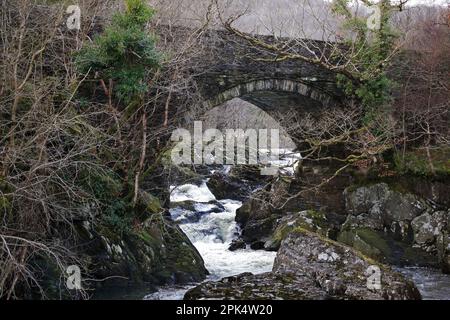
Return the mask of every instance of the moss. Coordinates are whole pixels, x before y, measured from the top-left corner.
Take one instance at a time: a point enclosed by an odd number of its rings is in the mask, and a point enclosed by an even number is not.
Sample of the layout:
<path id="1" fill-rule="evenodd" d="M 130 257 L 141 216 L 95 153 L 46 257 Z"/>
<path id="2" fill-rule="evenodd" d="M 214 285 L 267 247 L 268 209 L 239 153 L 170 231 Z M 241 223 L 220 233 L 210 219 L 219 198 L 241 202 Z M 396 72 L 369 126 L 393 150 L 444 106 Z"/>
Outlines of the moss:
<path id="1" fill-rule="evenodd" d="M 376 248 L 377 249 L 386 257 L 390 255 L 391 253 L 389 246 L 385 240 L 375 231 L 366 228 L 362 228 L 364 229 L 357 230 L 356 234 L 366 243 L 372 247 Z"/>
<path id="2" fill-rule="evenodd" d="M 425 149 L 410 150 L 404 154 L 400 153 L 396 153 L 394 156 L 394 163 L 396 171 L 402 174 L 410 174 L 427 177 L 437 176 L 446 177 L 450 176 L 450 148 L 439 148 L 430 150 L 431 157 L 431 161 L 435 170 L 435 175 L 433 175 L 427 154 Z"/>
<path id="3" fill-rule="evenodd" d="M 136 235 L 148 245 L 152 246 L 154 248 L 158 248 L 161 244 L 161 242 L 156 238 L 146 231 L 141 231 L 136 233 Z"/>
<path id="4" fill-rule="evenodd" d="M 5 196 L 1 196 L 0 194 L 0 212 L 9 212 L 11 209 L 11 204 L 7 197 Z"/>
<path id="5" fill-rule="evenodd" d="M 150 194 L 150 197 L 148 201 L 147 202 L 147 210 L 152 213 L 158 213 L 162 211 L 162 206 L 159 198 L 156 197 Z"/>
<path id="6" fill-rule="evenodd" d="M 347 247 L 347 244 L 344 244 L 330 239 L 326 237 L 316 233 L 310 231 L 300 227 L 297 227 L 292 231 L 293 233 L 304 234 L 317 237 L 322 241 L 329 244 L 340 248 L 344 250 L 348 250 L 349 249 L 353 251 L 353 253 L 366 262 L 371 265 L 376 265 L 380 266 L 381 269 L 389 269 L 389 267 L 376 261 L 371 257 L 368 256 L 362 252 L 350 247 Z"/>
<path id="7" fill-rule="evenodd" d="M 323 229 L 327 227 L 327 219 L 325 213 L 312 210 L 308 210 L 306 216 L 308 218 L 312 219 L 314 227 L 315 226 L 317 226 Z"/>
<path id="8" fill-rule="evenodd" d="M 277 227 L 272 237 L 271 247 L 278 248 L 283 240 L 287 237 L 287 235 L 297 227 L 326 236 L 328 228 L 327 219 L 324 213 L 312 210 L 308 210 L 305 214 L 300 216 L 296 218 L 294 224 L 288 224 L 286 223 Z"/>
<path id="9" fill-rule="evenodd" d="M 392 253 L 390 247 L 385 239 L 377 232 L 367 228 L 362 228 L 349 231 L 344 231 L 340 233 L 338 237 L 338 241 L 346 244 L 352 247 L 366 255 L 374 259 L 379 260 L 386 260 Z"/>

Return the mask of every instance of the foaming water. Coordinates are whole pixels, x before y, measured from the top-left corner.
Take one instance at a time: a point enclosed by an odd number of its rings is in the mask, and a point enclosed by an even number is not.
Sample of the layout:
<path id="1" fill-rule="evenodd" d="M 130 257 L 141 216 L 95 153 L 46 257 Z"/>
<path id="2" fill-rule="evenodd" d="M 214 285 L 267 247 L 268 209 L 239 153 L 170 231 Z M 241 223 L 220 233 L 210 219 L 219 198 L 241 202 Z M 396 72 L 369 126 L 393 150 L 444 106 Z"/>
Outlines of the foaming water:
<path id="1" fill-rule="evenodd" d="M 207 203 L 216 199 L 215 197 L 208 188 L 205 181 L 199 186 L 191 184 L 187 184 L 179 186 L 171 186 L 170 188 L 171 194 L 170 198 L 172 203 L 173 202 L 193 201 L 201 203 Z"/>
<path id="2" fill-rule="evenodd" d="M 228 250 L 231 242 L 239 236 L 240 230 L 235 220 L 236 210 L 242 206 L 241 201 L 229 200 L 223 200 L 217 201 L 206 185 L 206 180 L 199 186 L 190 184 L 177 187 L 171 187 L 171 199 L 172 205 L 186 201 L 194 201 L 194 211 L 184 209 L 180 206 L 170 210 L 171 215 L 174 220 L 180 223 L 180 227 L 200 253 L 210 274 L 207 280 L 215 281 L 225 277 L 239 274 L 245 272 L 250 272 L 256 274 L 271 271 L 275 258 L 276 252 L 258 251 L 247 249 L 232 251 Z M 148 295 L 144 299 L 157 300 L 178 300 L 183 298 L 185 292 L 197 284 L 183 286 L 169 286 L 161 288 L 158 292 Z"/>
<path id="3" fill-rule="evenodd" d="M 190 223 L 181 225 L 182 230 L 187 234 L 204 259 L 207 268 L 211 274 L 210 278 L 216 279 L 245 272 L 260 273 L 266 272 L 271 270 L 275 256 L 275 252 L 257 251 L 249 249 L 238 250 L 233 252 L 227 249 L 231 243 L 239 234 L 239 228 L 235 221 L 236 210 L 242 206 L 242 202 L 230 200 L 221 200 L 220 202 L 226 210 L 222 212 L 214 212 L 203 216 L 198 223 Z"/>

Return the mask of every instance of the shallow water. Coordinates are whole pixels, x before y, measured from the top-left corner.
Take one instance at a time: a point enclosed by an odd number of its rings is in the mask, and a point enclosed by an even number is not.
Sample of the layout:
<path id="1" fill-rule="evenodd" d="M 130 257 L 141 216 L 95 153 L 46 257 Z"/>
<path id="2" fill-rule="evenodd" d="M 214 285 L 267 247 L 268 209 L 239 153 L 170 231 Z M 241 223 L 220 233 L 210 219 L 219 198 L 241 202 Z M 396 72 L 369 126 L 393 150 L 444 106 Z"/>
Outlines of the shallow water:
<path id="1" fill-rule="evenodd" d="M 424 300 L 450 300 L 450 275 L 446 275 L 435 269 L 419 268 L 412 267 L 410 268 L 402 268 L 397 270 L 409 278 L 414 282 L 421 293 Z"/>

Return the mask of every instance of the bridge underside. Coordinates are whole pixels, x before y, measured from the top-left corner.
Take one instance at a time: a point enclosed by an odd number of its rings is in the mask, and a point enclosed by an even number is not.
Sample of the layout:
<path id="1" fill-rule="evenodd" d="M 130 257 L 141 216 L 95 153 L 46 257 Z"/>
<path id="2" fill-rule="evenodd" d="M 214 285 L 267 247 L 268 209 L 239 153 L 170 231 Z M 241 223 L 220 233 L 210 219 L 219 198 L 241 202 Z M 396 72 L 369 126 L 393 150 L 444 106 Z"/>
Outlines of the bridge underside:
<path id="1" fill-rule="evenodd" d="M 279 112 L 283 112 L 294 109 L 307 113 L 310 112 L 316 112 L 323 107 L 322 103 L 300 94 L 286 92 L 268 91 L 258 91 L 242 95 L 240 98 L 259 107 L 266 112 L 271 113 L 274 111 Z"/>

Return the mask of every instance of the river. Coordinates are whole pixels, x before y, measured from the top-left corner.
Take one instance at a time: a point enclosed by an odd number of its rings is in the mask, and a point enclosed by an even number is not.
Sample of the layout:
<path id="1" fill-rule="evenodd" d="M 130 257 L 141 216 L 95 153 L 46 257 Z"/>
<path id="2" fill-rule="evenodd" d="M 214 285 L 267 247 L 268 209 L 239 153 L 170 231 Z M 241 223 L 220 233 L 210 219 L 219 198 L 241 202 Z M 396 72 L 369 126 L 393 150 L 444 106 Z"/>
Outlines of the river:
<path id="1" fill-rule="evenodd" d="M 173 209 L 170 210 L 172 218 L 179 223 L 181 228 L 189 238 L 200 253 L 210 274 L 206 280 L 213 281 L 229 276 L 235 275 L 245 272 L 250 272 L 256 274 L 271 271 L 276 253 L 259 250 L 246 249 L 234 251 L 228 250 L 231 242 L 239 236 L 239 227 L 235 221 L 236 210 L 243 204 L 239 201 L 230 199 L 226 200 L 217 200 L 208 188 L 205 181 L 199 185 L 189 184 L 171 187 L 171 200 Z M 426 300 L 441 299 L 450 300 L 450 276 L 443 274 L 437 270 L 418 268 L 398 268 L 397 270 L 412 279 Z M 157 292 L 148 295 L 143 299 L 152 300 L 180 300 L 188 290 L 198 284 L 193 284 L 184 286 L 169 286 L 160 288 Z M 182 206 L 176 207 L 177 202 L 181 204 L 186 201 L 193 201 L 195 210 L 186 210 Z"/>

